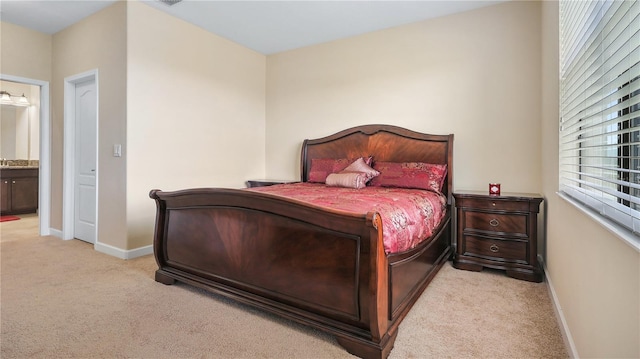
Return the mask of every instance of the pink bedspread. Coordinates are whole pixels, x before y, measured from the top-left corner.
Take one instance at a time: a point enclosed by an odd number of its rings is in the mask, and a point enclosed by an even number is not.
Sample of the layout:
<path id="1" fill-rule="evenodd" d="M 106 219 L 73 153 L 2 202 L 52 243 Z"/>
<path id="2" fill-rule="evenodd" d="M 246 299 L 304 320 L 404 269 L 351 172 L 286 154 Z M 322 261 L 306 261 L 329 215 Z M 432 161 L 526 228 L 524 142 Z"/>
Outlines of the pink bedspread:
<path id="1" fill-rule="evenodd" d="M 247 189 L 295 199 L 316 205 L 358 214 L 365 214 L 372 211 L 378 212 L 381 216 L 383 225 L 383 238 L 386 253 L 398 253 L 413 248 L 423 240 L 429 237 L 440 223 L 445 214 L 446 208 L 446 199 L 444 195 L 425 190 L 397 188 L 369 187 L 358 189 L 331 187 L 318 183 L 294 183 L 263 187 L 258 187 Z"/>

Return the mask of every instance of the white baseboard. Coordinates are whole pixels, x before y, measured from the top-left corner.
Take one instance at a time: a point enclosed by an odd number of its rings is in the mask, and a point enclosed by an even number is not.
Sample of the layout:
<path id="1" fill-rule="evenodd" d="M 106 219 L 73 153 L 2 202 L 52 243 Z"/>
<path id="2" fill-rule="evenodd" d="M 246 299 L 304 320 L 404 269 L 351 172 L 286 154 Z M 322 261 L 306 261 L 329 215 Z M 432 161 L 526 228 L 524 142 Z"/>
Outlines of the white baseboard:
<path id="1" fill-rule="evenodd" d="M 99 252 L 103 253 L 122 259 L 131 259 L 146 255 L 153 254 L 153 246 L 151 245 L 145 246 L 130 250 L 125 250 L 107 244 L 96 242 L 94 246 L 94 249 Z M 51 228 L 49 230 L 51 236 L 54 236 L 58 238 L 63 239 L 63 231 Z"/>
<path id="2" fill-rule="evenodd" d="M 53 229 L 55 228 L 50 228 L 49 231 L 49 235 L 54 236 L 59 238 L 63 238 L 62 232 L 61 230 Z"/>
<path id="3" fill-rule="evenodd" d="M 122 259 L 131 259 L 146 255 L 153 253 L 153 246 L 151 245 L 145 246 L 130 250 L 124 250 L 104 243 L 96 242 L 94 246 L 94 249 L 99 252 L 103 253 Z"/>
<path id="4" fill-rule="evenodd" d="M 549 290 L 549 295 L 553 305 L 554 310 L 565 345 L 567 349 L 568 353 L 571 358 L 579 358 L 577 350 L 564 315 L 555 290 L 548 272 L 545 263 L 539 255 L 538 259 L 542 266 L 544 271 L 545 277 L 545 281 Z"/>

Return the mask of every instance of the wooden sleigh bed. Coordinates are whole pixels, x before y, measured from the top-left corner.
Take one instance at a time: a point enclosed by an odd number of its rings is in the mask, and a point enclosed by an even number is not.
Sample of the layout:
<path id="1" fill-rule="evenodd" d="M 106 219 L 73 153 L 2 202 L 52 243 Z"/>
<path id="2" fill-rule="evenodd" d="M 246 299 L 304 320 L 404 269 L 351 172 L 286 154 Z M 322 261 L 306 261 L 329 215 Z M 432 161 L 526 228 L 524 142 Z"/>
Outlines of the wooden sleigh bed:
<path id="1" fill-rule="evenodd" d="M 400 324 L 418 298 L 451 254 L 451 208 L 453 135 L 427 135 L 391 125 L 367 125 L 348 129 L 326 137 L 303 141 L 301 157 L 301 182 L 307 182 L 313 158 L 356 158 L 360 156 L 372 156 L 377 161 L 402 162 L 421 162 L 447 165 L 448 170 L 442 193 L 448 198 L 445 215 L 433 234 L 414 248 L 398 253 L 388 254 L 384 250 L 382 220 L 376 212 L 357 215 L 329 209 L 274 195 L 243 189 L 202 188 L 167 192 L 152 190 L 149 195 L 158 204 L 153 251 L 158 265 L 155 281 L 172 285 L 176 280 L 220 294 L 332 334 L 347 351 L 362 358 L 386 358 L 393 347 Z"/>

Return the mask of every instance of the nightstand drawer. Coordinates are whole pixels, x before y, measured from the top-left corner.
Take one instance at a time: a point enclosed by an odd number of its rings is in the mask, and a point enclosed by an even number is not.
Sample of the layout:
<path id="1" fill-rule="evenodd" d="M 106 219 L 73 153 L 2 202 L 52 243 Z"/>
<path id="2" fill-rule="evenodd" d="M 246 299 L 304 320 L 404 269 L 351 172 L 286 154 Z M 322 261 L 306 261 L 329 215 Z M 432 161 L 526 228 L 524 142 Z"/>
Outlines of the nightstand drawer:
<path id="1" fill-rule="evenodd" d="M 490 196 L 485 198 L 470 198 L 458 199 L 459 203 L 455 205 L 459 207 L 478 209 L 496 210 L 511 211 L 523 211 L 528 212 L 530 205 L 528 201 L 510 201 L 502 199 L 496 198 L 491 198 Z"/>
<path id="2" fill-rule="evenodd" d="M 527 225 L 528 215 L 522 214 L 504 214 L 468 211 L 463 211 L 464 231 L 478 231 L 493 232 L 503 234 L 508 234 L 520 236 L 528 236 Z"/>
<path id="3" fill-rule="evenodd" d="M 481 257 L 493 260 L 508 262 L 512 262 L 527 263 L 528 254 L 527 251 L 528 243 L 524 241 L 495 240 L 491 239 L 467 235 L 466 238 L 464 251 L 463 255 L 470 256 Z"/>

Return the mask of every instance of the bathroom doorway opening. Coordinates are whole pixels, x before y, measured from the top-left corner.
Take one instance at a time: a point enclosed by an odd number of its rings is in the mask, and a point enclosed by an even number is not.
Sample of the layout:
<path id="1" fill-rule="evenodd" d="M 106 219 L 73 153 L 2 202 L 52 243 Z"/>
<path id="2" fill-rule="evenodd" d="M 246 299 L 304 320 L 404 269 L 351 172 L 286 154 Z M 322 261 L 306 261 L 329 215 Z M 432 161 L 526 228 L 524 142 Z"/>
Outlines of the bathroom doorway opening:
<path id="1" fill-rule="evenodd" d="M 13 84 L 21 84 L 34 86 L 36 92 L 38 92 L 39 103 L 36 108 L 35 104 L 29 104 L 28 111 L 35 111 L 39 117 L 37 128 L 39 126 L 37 146 L 28 146 L 28 148 L 35 149 L 38 153 L 39 180 L 38 181 L 38 209 L 39 235 L 44 236 L 53 234 L 50 224 L 51 206 L 51 163 L 50 159 L 51 155 L 50 132 L 50 107 L 49 82 L 5 74 L 0 74 L 0 81 L 7 82 L 6 86 Z M 61 232 L 57 235 L 61 238 Z"/>

